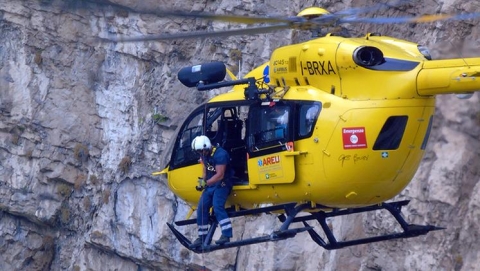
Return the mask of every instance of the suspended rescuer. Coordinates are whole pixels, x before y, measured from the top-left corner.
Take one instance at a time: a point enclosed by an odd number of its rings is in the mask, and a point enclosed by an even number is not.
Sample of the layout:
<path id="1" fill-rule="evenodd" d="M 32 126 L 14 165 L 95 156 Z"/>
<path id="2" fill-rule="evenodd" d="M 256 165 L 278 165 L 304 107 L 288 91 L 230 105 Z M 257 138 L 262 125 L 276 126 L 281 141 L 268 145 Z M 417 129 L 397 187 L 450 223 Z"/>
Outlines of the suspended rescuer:
<path id="1" fill-rule="evenodd" d="M 232 181 L 233 171 L 231 168 L 229 155 L 227 151 L 219 146 L 213 147 L 208 137 L 202 135 L 195 137 L 191 144 L 193 150 L 200 154 L 200 158 L 203 165 L 203 174 L 201 179 L 203 191 L 198 204 L 197 212 L 198 238 L 193 242 L 192 247 L 198 247 L 204 243 L 209 227 L 209 211 L 212 206 L 217 221 L 221 229 L 222 234 L 215 244 L 224 244 L 230 241 L 232 234 L 232 226 L 231 221 L 225 209 L 225 203 L 232 189 Z"/>

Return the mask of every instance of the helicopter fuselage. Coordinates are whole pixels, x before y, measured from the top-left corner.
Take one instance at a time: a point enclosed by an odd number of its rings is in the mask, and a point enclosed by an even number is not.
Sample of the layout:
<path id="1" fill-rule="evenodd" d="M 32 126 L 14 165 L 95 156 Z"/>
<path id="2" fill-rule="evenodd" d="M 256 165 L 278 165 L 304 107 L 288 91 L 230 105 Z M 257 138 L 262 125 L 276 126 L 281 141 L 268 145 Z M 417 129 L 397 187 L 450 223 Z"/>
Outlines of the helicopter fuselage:
<path id="1" fill-rule="evenodd" d="M 350 101 L 310 88 L 290 88 L 289 92 L 304 92 L 305 99 L 309 101 L 318 101 L 321 105 L 320 113 L 310 135 L 302 139 L 275 143 L 271 146 L 256 148 L 247 144 L 259 144 L 258 141 L 248 142 L 249 131 L 253 129 L 246 126 L 246 139 L 240 141 L 239 151 L 228 149 L 235 163 L 246 163 L 245 172 L 233 188 L 229 203 L 247 208 L 264 204 L 277 204 L 287 202 L 314 202 L 327 207 L 336 207 L 364 206 L 382 202 L 395 196 L 409 183 L 416 171 L 423 156 L 434 111 L 434 99 L 430 98 L 414 100 L 376 101 Z M 194 206 L 201 194 L 195 190 L 197 176 L 201 176 L 201 166 L 196 156 L 196 163 L 185 167 L 176 168 L 169 171 L 169 184 L 172 191 Z M 245 101 L 239 100 L 207 104 L 216 108 L 232 108 Z M 282 100 L 281 106 L 294 108 L 303 101 L 289 100 L 287 93 Z M 293 111 L 292 118 L 300 118 L 301 110 Z M 262 106 L 254 111 L 262 112 Z M 271 110 L 266 104 L 264 110 Z"/>
<path id="2" fill-rule="evenodd" d="M 367 206 L 383 202 L 399 194 L 412 179 L 423 157 L 431 129 L 437 94 L 470 92 L 480 90 L 480 84 L 476 79 L 480 65 L 480 58 L 456 60 L 429 60 L 429 55 L 417 44 L 388 37 L 368 35 L 364 38 L 351 39 L 329 36 L 275 50 L 269 62 L 258 67 L 246 76 L 259 79 L 278 90 L 272 99 L 246 99 L 243 85 L 236 86 L 229 92 L 216 97 L 193 112 L 179 130 L 167 172 L 169 188 L 177 195 L 193 206 L 198 203 L 200 193 L 194 189 L 202 170 L 198 158 L 190 148 L 190 142 L 196 135 L 205 134 L 230 153 L 236 174 L 228 204 L 249 208 L 267 204 L 279 204 L 288 202 L 309 203 L 327 208 L 342 208 Z"/>

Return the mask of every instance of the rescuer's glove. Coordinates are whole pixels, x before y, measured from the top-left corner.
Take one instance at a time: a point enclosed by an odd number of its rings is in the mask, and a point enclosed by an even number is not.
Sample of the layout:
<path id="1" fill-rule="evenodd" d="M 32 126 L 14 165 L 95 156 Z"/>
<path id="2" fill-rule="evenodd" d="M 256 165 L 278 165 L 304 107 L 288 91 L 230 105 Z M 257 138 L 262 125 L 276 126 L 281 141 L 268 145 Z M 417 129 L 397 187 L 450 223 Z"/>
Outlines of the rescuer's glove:
<path id="1" fill-rule="evenodd" d="M 198 185 L 195 187 L 197 191 L 201 191 L 204 190 L 205 186 L 206 188 L 206 182 L 203 178 L 199 177 L 198 180 Z"/>

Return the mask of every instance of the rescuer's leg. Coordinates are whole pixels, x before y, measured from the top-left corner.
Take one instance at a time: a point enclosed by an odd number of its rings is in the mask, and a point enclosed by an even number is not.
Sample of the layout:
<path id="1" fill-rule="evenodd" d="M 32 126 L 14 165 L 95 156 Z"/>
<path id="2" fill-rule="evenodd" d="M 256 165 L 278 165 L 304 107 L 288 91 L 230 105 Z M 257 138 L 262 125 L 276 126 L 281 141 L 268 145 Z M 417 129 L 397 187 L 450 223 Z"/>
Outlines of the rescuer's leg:
<path id="1" fill-rule="evenodd" d="M 219 240 L 216 241 L 217 244 L 223 244 L 229 242 L 231 237 L 233 236 L 231 221 L 225 209 L 225 204 L 229 194 L 230 194 L 231 188 L 228 186 L 220 186 L 215 189 L 213 200 L 213 207 L 215 216 L 220 226 L 222 233 L 222 235 Z"/>
<path id="2" fill-rule="evenodd" d="M 214 188 L 206 187 L 202 194 L 198 204 L 197 211 L 198 238 L 193 242 L 192 246 L 199 246 L 203 244 L 209 228 L 209 211 L 212 204 L 212 199 L 214 194 Z"/>

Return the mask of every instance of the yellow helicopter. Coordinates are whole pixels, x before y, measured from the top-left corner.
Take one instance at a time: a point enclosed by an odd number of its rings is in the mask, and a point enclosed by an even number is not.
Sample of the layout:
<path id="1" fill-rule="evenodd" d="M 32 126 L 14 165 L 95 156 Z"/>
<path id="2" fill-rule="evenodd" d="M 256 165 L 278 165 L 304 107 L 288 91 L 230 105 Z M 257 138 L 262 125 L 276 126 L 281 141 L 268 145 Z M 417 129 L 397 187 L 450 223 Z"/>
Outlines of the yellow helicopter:
<path id="1" fill-rule="evenodd" d="M 191 149 L 191 142 L 197 135 L 207 135 L 213 143 L 221 146 L 229 152 L 235 172 L 234 185 L 227 203 L 229 217 L 266 213 L 280 213 L 281 226 L 269 235 L 234 241 L 221 245 L 210 244 L 217 225 L 213 215 L 206 243 L 201 247 L 191 247 L 191 241 L 176 228 L 196 223 L 193 218 L 167 224 L 181 243 L 198 254 L 216 250 L 290 238 L 301 232 L 308 232 L 315 242 L 326 249 L 333 249 L 385 240 L 418 236 L 442 228 L 430 225 L 415 225 L 407 223 L 401 214 L 401 209 L 408 201 L 386 202 L 401 192 L 411 181 L 423 157 L 431 129 L 436 95 L 449 94 L 469 95 L 480 90 L 480 58 L 432 60 L 427 48 L 412 42 L 371 33 L 358 38 L 349 38 L 327 34 L 302 43 L 277 48 L 272 54 L 269 61 L 254 69 L 241 79 L 234 78 L 222 62 L 211 62 L 184 68 L 179 71 L 178 78 L 186 87 L 195 87 L 201 91 L 232 86 L 231 91 L 215 97 L 192 112 L 179 129 L 168 166 L 153 175 L 167 174 L 168 184 L 172 192 L 192 206 L 191 215 L 201 195 L 195 188 L 202 169 L 198 154 Z M 400 18 L 360 18 L 348 12 L 332 14 L 323 8 L 306 8 L 295 17 L 281 18 L 250 17 L 170 11 L 161 12 L 160 15 L 190 17 L 252 24 L 260 22 L 268 25 L 226 31 L 162 35 L 112 39 L 116 42 L 126 42 L 238 35 L 263 33 L 283 29 L 322 30 L 345 23 L 409 23 L 442 20 L 465 20 L 480 17 L 478 13 L 458 15 L 430 15 Z M 327 218 L 377 210 L 387 209 L 401 226 L 402 231 L 362 239 L 339 241 L 327 224 Z M 308 222 L 318 221 L 323 233 L 319 234 Z M 227 72 L 233 80 L 225 81 Z M 290 227 L 294 223 L 303 223 L 298 227 Z"/>

